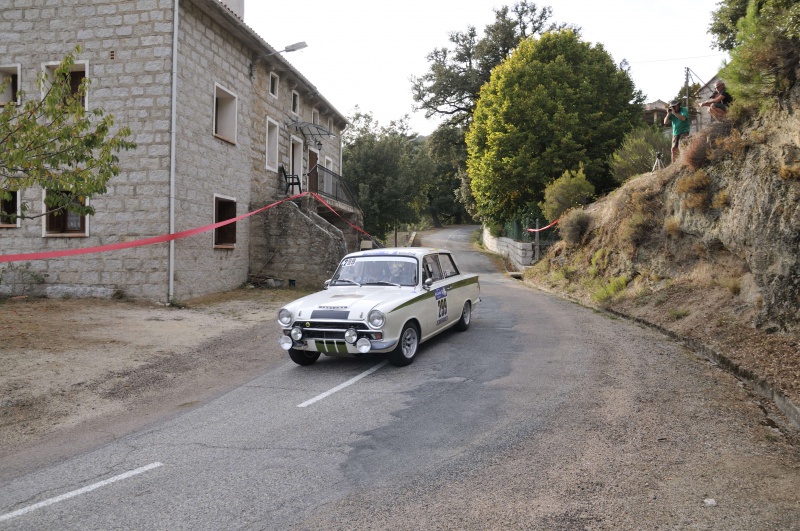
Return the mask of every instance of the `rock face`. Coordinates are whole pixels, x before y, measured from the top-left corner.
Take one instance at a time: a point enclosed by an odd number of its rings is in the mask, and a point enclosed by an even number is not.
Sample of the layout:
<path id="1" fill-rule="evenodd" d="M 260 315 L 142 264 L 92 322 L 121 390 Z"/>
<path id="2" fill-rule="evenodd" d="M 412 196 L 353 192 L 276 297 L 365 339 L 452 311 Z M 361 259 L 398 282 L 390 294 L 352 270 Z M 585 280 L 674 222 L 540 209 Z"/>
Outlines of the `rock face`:
<path id="1" fill-rule="evenodd" d="M 680 178 L 674 180 L 665 188 L 665 201 L 668 210 L 674 210 L 680 221 L 681 230 L 696 237 L 708 249 L 724 250 L 741 259 L 754 280 L 763 301 L 755 322 L 756 326 L 786 330 L 795 328 L 800 320 L 800 178 L 800 117 L 781 111 L 737 136 L 718 139 L 716 143 L 723 146 L 719 161 L 702 169 L 709 177 L 709 208 L 686 208 L 686 194 L 680 193 Z"/>

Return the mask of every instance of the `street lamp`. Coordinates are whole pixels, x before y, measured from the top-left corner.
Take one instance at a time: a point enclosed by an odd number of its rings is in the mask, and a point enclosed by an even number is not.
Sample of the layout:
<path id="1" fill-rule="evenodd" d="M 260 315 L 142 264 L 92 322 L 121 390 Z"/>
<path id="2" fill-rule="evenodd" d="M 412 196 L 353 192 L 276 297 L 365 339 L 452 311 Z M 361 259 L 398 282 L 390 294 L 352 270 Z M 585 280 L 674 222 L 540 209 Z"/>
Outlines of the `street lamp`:
<path id="1" fill-rule="evenodd" d="M 260 56 L 254 61 L 250 63 L 249 70 L 249 76 L 252 80 L 254 74 L 255 64 L 259 61 L 271 56 L 282 53 L 287 52 L 285 53 L 296 51 L 307 47 L 306 41 L 302 41 L 289 45 L 282 50 L 278 50 L 268 54 Z"/>
<path id="2" fill-rule="evenodd" d="M 284 50 L 280 50 L 270 53 L 262 57 L 267 57 L 281 53 L 286 52 L 291 52 L 299 50 L 307 47 L 306 42 L 302 41 L 290 45 L 283 49 Z"/>

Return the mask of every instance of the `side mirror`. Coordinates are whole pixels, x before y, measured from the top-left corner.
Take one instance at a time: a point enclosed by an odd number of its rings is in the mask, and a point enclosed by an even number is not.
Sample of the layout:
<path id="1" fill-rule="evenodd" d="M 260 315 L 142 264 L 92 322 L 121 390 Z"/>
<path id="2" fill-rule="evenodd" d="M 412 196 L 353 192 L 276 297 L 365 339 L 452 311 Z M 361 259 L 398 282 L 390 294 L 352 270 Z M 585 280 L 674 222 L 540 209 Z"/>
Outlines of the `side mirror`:
<path id="1" fill-rule="evenodd" d="M 429 277 L 423 282 L 423 289 L 427 290 L 431 290 L 430 289 L 433 283 L 433 279 Z"/>
<path id="2" fill-rule="evenodd" d="M 331 282 L 331 279 L 327 279 L 329 280 L 324 281 L 323 289 L 328 289 L 329 286 Z"/>

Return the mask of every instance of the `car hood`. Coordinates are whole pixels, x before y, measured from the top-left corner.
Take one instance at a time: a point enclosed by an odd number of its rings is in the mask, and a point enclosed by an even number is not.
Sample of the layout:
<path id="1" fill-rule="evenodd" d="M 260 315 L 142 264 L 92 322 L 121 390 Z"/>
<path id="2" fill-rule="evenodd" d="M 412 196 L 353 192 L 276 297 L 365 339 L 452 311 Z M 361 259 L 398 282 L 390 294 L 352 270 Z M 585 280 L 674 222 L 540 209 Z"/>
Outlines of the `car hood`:
<path id="1" fill-rule="evenodd" d="M 346 287 L 332 287 L 326 290 L 299 299 L 286 306 L 294 315 L 298 319 L 332 319 L 365 320 L 370 310 L 380 305 L 382 310 L 390 309 L 396 305 L 414 296 L 419 295 L 418 291 L 410 287 L 383 286 L 377 287 L 362 287 L 348 286 Z"/>

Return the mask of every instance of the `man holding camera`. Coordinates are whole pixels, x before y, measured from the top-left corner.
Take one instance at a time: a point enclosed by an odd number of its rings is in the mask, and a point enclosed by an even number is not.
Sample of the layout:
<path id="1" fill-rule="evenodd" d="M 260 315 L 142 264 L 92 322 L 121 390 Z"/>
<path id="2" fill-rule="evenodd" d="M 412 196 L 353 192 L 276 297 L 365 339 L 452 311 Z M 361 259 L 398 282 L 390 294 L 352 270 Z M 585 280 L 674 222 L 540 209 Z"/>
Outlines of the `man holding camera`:
<path id="1" fill-rule="evenodd" d="M 690 129 L 689 113 L 687 107 L 681 107 L 679 100 L 674 100 L 669 103 L 666 116 L 664 120 L 664 125 L 672 125 L 672 134 L 671 161 L 674 163 L 677 159 L 679 152 L 679 143 L 682 138 L 688 136 Z"/>

